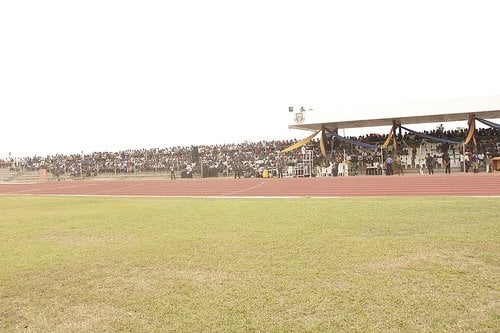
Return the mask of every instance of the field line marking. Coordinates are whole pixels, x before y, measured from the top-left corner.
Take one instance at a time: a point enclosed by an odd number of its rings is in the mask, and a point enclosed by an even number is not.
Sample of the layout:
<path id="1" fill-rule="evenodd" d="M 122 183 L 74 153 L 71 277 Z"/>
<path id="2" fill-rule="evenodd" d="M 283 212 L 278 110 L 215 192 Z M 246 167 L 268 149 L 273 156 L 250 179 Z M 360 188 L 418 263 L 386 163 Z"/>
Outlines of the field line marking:
<path id="1" fill-rule="evenodd" d="M 45 188 L 37 188 L 33 189 L 10 192 L 11 193 L 20 193 L 31 192 L 48 191 L 61 189 L 72 188 L 88 186 L 93 186 L 97 184 L 91 183 L 88 184 L 84 184 L 68 186 L 61 186 Z"/>
<path id="2" fill-rule="evenodd" d="M 266 183 L 264 180 L 263 182 L 257 185 L 247 188 L 232 192 L 226 193 L 219 196 L 228 196 L 239 193 L 247 191 L 260 187 Z"/>
<path id="3" fill-rule="evenodd" d="M 109 192 L 117 191 L 126 189 L 138 187 L 144 185 L 144 183 L 138 183 L 140 184 L 136 184 L 128 186 L 113 189 L 109 189 L 92 192 L 91 195 L 96 194 L 102 193 Z"/>
<path id="4" fill-rule="evenodd" d="M 354 195 L 350 194 L 345 196 L 313 196 L 305 195 L 273 196 L 232 196 L 210 195 L 154 195 L 112 194 L 50 194 L 44 193 L 40 194 L 30 193 L 0 193 L 0 196 L 24 196 L 45 197 L 49 196 L 56 197 L 86 197 L 119 198 L 138 198 L 142 199 L 147 198 L 162 198 L 166 199 L 171 198 L 192 198 L 215 199 L 354 199 L 369 198 L 373 199 L 386 198 L 395 198 L 406 197 L 429 198 L 436 197 L 445 198 L 487 198 L 500 199 L 500 195 L 459 195 L 437 194 L 427 195 L 423 194 L 417 195 Z"/>

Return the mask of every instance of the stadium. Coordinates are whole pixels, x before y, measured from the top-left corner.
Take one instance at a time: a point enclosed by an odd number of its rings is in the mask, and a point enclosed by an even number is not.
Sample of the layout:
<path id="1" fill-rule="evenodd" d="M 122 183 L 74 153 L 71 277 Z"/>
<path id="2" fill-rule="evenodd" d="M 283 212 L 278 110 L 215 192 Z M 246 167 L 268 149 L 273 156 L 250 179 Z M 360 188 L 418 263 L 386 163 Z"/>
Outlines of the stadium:
<path id="1" fill-rule="evenodd" d="M 0 329 L 7 331 L 218 331 L 222 332 L 287 331 L 499 331 L 498 307 L 500 176 L 500 143 L 499 139 L 500 97 L 483 98 L 385 107 L 368 113 L 379 117 L 351 119 L 349 115 L 290 107 L 289 127 L 313 132 L 303 139 L 251 142 L 236 144 L 176 147 L 66 155 L 11 157 L 0 160 L 0 224 L 2 239 L 0 246 Z M 358 136 L 340 135 L 345 128 L 391 126 L 387 132 Z M 463 128 L 448 131 L 434 124 L 451 121 L 463 122 Z M 410 128 L 415 124 L 427 126 L 423 132 Z"/>

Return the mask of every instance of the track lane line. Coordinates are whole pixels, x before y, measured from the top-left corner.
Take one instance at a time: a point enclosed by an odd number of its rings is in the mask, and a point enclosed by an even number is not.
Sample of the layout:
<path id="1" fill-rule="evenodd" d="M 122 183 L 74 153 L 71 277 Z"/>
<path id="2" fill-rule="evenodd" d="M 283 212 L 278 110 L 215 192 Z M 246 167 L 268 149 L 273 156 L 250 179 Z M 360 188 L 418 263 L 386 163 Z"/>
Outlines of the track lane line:
<path id="1" fill-rule="evenodd" d="M 247 188 L 236 191 L 231 192 L 220 195 L 221 196 L 231 196 L 235 194 L 247 191 L 258 188 L 265 184 L 266 183 L 264 180 L 263 182 L 257 185 Z"/>

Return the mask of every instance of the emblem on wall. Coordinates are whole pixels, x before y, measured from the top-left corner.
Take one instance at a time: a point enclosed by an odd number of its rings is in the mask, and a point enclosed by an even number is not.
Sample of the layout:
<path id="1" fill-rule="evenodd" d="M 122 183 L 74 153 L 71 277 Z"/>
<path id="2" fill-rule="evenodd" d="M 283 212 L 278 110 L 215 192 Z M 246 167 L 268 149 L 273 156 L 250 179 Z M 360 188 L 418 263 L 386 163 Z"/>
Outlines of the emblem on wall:
<path id="1" fill-rule="evenodd" d="M 302 124 L 304 122 L 305 118 L 303 113 L 301 111 L 300 113 L 296 113 L 295 116 L 294 120 L 296 124 Z"/>

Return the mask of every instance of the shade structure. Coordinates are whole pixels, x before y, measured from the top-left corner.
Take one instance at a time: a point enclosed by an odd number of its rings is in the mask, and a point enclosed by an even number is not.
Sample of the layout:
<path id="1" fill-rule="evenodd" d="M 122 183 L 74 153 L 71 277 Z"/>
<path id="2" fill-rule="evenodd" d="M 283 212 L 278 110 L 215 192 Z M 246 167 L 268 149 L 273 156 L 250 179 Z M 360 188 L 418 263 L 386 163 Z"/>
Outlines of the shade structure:
<path id="1" fill-rule="evenodd" d="M 308 110 L 289 113 L 289 129 L 296 129 L 314 131 L 325 129 L 329 131 L 335 131 L 339 129 L 385 126 L 390 126 L 395 123 L 406 125 L 458 121 L 468 121 L 471 116 L 483 119 L 500 119 L 500 95 L 492 96 L 451 100 L 398 104 L 382 106 L 358 107 L 339 108 L 334 110 Z"/>

